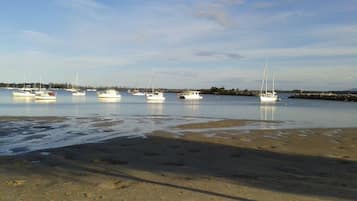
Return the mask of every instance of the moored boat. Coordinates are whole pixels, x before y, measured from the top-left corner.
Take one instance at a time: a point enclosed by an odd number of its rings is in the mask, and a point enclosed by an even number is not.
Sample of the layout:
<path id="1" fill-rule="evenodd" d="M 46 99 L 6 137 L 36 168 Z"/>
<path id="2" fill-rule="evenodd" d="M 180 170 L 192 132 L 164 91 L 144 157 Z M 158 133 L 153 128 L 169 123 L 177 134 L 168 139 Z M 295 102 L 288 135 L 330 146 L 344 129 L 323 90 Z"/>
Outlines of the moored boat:
<path id="1" fill-rule="evenodd" d="M 23 88 L 21 89 L 20 89 L 13 91 L 12 95 L 15 97 L 34 97 L 35 95 L 35 93 L 31 90 Z"/>
<path id="2" fill-rule="evenodd" d="M 106 90 L 97 92 L 98 99 L 99 98 L 117 98 L 117 99 L 121 98 L 121 96 L 119 92 L 117 90 L 113 89 L 108 89 Z"/>
<path id="3" fill-rule="evenodd" d="M 146 97 L 147 101 L 152 101 L 150 102 L 157 101 L 165 101 L 166 98 L 165 98 L 163 93 L 162 92 L 154 91 L 156 92 L 146 94 Z"/>
<path id="4" fill-rule="evenodd" d="M 200 92 L 198 91 L 186 91 L 184 92 L 180 94 L 179 93 L 179 97 L 180 99 L 193 100 L 199 100 L 203 98 L 200 94 Z"/>
<path id="5" fill-rule="evenodd" d="M 270 93 L 268 90 L 268 78 L 266 69 L 264 69 L 264 76 L 262 80 L 262 84 L 259 96 L 261 104 L 262 103 L 273 103 L 279 101 L 279 99 L 278 95 L 275 91 L 275 80 L 273 76 L 272 86 L 272 90 Z M 263 90 L 265 86 L 265 91 L 263 91 Z"/>
<path id="6" fill-rule="evenodd" d="M 81 96 L 86 96 L 86 91 L 80 90 L 75 90 L 77 91 L 72 92 L 72 96 L 78 96 L 76 97 Z"/>
<path id="7" fill-rule="evenodd" d="M 35 98 L 37 100 L 56 100 L 56 93 L 52 91 L 38 91 L 40 92 L 36 93 Z"/>

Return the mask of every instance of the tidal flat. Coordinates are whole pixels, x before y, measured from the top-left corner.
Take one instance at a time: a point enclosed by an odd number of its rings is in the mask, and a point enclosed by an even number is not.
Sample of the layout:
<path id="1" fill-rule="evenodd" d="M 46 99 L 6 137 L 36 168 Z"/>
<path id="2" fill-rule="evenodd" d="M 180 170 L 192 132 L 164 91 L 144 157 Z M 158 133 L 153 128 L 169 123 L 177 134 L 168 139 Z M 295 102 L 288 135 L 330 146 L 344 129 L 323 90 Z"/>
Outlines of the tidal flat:
<path id="1" fill-rule="evenodd" d="M 239 127 L 257 123 L 257 121 L 237 120 L 222 120 L 199 123 L 180 125 L 168 130 L 159 130 L 149 133 L 143 138 L 119 137 L 95 143 L 89 143 L 35 151 L 16 155 L 0 156 L 0 200 L 22 200 L 26 201 L 57 200 L 165 200 L 234 200 L 251 201 L 262 200 L 266 201 L 287 200 L 357 200 L 357 128 L 312 128 L 290 129 L 239 129 Z"/>

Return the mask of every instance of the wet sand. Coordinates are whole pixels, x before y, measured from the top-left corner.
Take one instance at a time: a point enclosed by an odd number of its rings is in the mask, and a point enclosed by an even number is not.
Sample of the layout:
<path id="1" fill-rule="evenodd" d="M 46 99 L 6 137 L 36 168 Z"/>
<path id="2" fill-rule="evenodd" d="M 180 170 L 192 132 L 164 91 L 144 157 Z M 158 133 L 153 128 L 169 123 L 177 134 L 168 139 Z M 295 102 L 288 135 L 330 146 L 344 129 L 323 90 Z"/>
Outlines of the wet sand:
<path id="1" fill-rule="evenodd" d="M 250 123 L 244 120 L 228 120 L 215 122 L 179 126 L 173 129 L 182 132 L 183 136 L 174 135 L 168 131 L 155 131 L 146 138 L 116 138 L 105 142 L 79 145 L 33 152 L 15 156 L 0 156 L 0 200 L 21 200 L 25 201 L 58 200 L 144 200 L 152 201 L 163 200 L 180 200 L 234 200 L 251 201 L 262 200 L 266 201 L 289 200 L 357 200 L 357 128 L 315 129 L 241 130 L 228 127 L 244 126 Z M 227 127 L 226 131 L 218 129 Z"/>

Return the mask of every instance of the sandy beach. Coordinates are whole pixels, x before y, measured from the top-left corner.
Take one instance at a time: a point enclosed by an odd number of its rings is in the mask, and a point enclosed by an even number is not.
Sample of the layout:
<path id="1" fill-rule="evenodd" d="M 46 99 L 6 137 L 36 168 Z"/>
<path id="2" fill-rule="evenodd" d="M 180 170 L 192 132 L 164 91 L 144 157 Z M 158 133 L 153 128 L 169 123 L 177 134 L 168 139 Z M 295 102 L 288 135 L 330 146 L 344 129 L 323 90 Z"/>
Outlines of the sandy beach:
<path id="1" fill-rule="evenodd" d="M 0 201 L 39 201 L 84 200 L 155 201 L 160 200 L 181 201 L 216 200 L 267 201 L 288 200 L 301 201 L 334 200 L 357 200 L 357 128 L 277 129 L 263 129 L 255 130 L 237 129 L 237 127 L 248 125 L 256 121 L 238 120 L 224 120 L 211 122 L 174 126 L 171 131 L 158 131 L 148 134 L 146 138 L 117 138 L 98 143 L 85 144 L 31 152 L 19 155 L 0 157 Z M 173 135 L 177 130 L 184 135 Z"/>

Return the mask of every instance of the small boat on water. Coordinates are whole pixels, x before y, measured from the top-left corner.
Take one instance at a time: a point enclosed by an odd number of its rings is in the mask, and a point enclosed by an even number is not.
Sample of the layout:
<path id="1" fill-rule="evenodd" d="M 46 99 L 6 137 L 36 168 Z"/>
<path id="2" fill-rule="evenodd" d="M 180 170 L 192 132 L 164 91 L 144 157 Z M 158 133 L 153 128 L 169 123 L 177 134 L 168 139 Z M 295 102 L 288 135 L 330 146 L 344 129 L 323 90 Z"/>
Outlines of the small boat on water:
<path id="1" fill-rule="evenodd" d="M 166 98 L 164 96 L 163 92 L 155 91 L 153 85 L 153 76 L 151 79 L 151 86 L 152 90 L 151 93 L 146 93 L 146 98 L 148 103 L 157 102 L 164 102 Z"/>
<path id="2" fill-rule="evenodd" d="M 163 93 L 162 92 L 154 91 L 156 92 L 146 94 L 146 98 L 148 102 L 156 102 L 154 101 L 160 102 L 165 101 L 166 98 L 165 98 Z"/>
<path id="3" fill-rule="evenodd" d="M 272 86 L 272 90 L 270 93 L 268 90 L 268 80 L 267 71 L 265 67 L 264 72 L 264 76 L 263 76 L 261 88 L 259 98 L 260 96 L 260 102 L 263 103 L 273 103 L 279 101 L 279 99 L 278 95 L 275 91 L 275 79 L 273 76 Z M 265 91 L 264 89 L 265 87 Z"/>
<path id="4" fill-rule="evenodd" d="M 75 97 L 82 96 L 86 96 L 86 91 L 82 90 L 78 88 L 78 82 L 79 82 L 78 79 L 79 81 L 78 73 L 76 73 L 76 76 L 75 85 L 77 88 L 74 88 L 72 85 L 73 89 L 72 92 L 72 96 L 77 96 Z"/>
<path id="5" fill-rule="evenodd" d="M 180 94 L 179 93 L 179 97 L 180 99 L 193 100 L 199 100 L 203 98 L 200 94 L 200 92 L 198 91 L 186 91 L 184 92 Z"/>
<path id="6" fill-rule="evenodd" d="M 13 91 L 12 95 L 15 97 L 35 97 L 35 93 L 31 90 L 29 89 L 23 88 L 21 89 L 20 89 Z"/>
<path id="7" fill-rule="evenodd" d="M 56 93 L 52 91 L 42 90 L 44 91 L 38 91 L 35 96 L 35 99 L 38 100 L 56 100 Z"/>
<path id="8" fill-rule="evenodd" d="M 113 89 L 108 89 L 106 90 L 97 92 L 98 99 L 99 98 L 114 98 L 118 99 L 122 97 L 121 96 L 120 94 L 117 90 Z"/>
<path id="9" fill-rule="evenodd" d="M 133 96 L 145 96 L 146 94 L 142 92 L 137 89 L 135 89 L 130 92 Z"/>
<path id="10" fill-rule="evenodd" d="M 72 92 L 72 96 L 76 96 L 77 97 L 82 96 L 86 96 L 86 91 L 81 90 L 77 90 Z"/>

